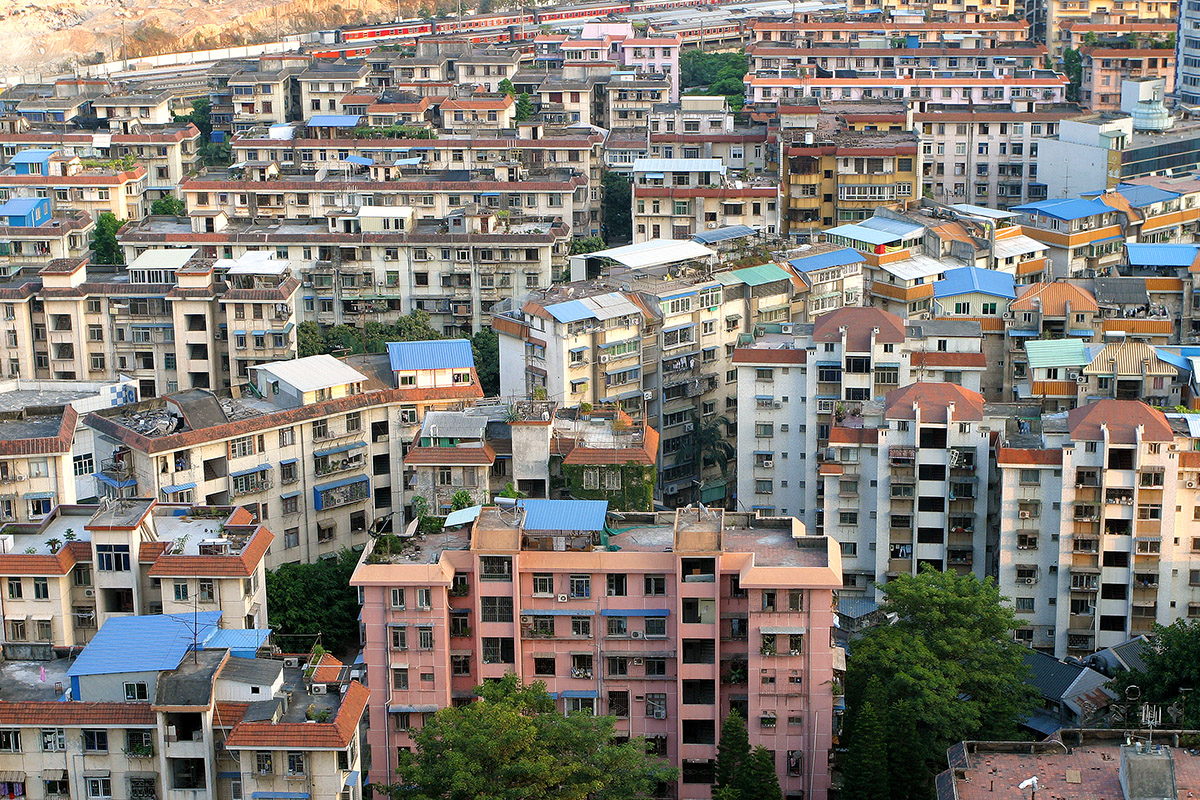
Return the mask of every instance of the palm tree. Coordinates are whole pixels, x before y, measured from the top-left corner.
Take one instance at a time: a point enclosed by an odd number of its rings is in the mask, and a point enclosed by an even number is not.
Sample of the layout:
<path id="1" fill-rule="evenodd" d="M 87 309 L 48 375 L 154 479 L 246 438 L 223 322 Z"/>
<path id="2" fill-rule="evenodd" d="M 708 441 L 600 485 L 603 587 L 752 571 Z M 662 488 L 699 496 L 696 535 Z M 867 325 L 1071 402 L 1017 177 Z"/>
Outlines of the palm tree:
<path id="1" fill-rule="evenodd" d="M 729 422 L 724 416 L 698 422 L 692 441 L 695 455 L 701 467 L 715 465 L 720 469 L 722 477 L 727 477 L 730 462 L 736 458 L 736 447 L 725 437 Z"/>

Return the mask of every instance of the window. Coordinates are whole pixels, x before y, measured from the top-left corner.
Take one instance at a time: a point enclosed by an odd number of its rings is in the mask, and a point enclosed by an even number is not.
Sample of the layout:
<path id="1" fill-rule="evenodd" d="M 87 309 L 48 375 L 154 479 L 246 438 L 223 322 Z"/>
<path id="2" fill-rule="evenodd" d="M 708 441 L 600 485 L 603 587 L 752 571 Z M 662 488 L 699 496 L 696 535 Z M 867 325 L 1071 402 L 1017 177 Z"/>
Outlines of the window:
<path id="1" fill-rule="evenodd" d="M 1019 613 L 1031 613 L 1035 611 L 1035 598 L 1029 597 L 1017 597 L 1015 600 L 1015 610 Z"/>
<path id="2" fill-rule="evenodd" d="M 647 617 L 645 620 L 645 633 L 646 637 L 666 637 L 666 617 Z"/>
<path id="3" fill-rule="evenodd" d="M 61 728 L 56 728 L 52 729 L 42 729 L 42 751 L 53 752 L 64 751 L 66 747 L 65 731 Z"/>
<path id="4" fill-rule="evenodd" d="M 108 748 L 108 735 L 106 730 L 93 730 L 85 729 L 83 732 L 83 748 L 85 752 L 107 752 Z"/>
<path id="5" fill-rule="evenodd" d="M 549 574 L 535 574 L 533 577 L 533 594 L 536 596 L 552 596 L 554 593 L 554 587 L 553 576 Z"/>
<path id="6" fill-rule="evenodd" d="M 21 752 L 21 746 L 20 731 L 11 729 L 9 730 L 0 730 L 0 751 L 7 752 Z"/>
<path id="7" fill-rule="evenodd" d="M 590 598 L 590 576 L 586 575 L 570 575 L 569 590 L 571 598 Z"/>
<path id="8" fill-rule="evenodd" d="M 584 616 L 575 616 L 571 618 L 572 631 L 572 635 L 576 637 L 581 637 L 590 638 L 591 634 L 591 618 Z"/>
<path id="9" fill-rule="evenodd" d="M 660 575 L 650 574 L 645 576 L 644 581 L 644 592 L 645 596 L 666 596 L 666 575 Z"/>
<path id="10" fill-rule="evenodd" d="M 627 617 L 612 616 L 607 618 L 607 635 L 614 637 L 624 637 L 628 635 L 627 622 Z"/>
<path id="11" fill-rule="evenodd" d="M 645 696 L 645 716 L 657 719 L 667 719 L 667 702 L 665 693 L 647 693 Z M 649 665 L 649 661 L 647 661 L 647 668 Z"/>
<path id="12" fill-rule="evenodd" d="M 124 682 L 124 694 L 126 702 L 148 701 L 148 690 L 146 682 Z"/>
<path id="13" fill-rule="evenodd" d="M 111 798 L 112 794 L 111 789 L 111 778 L 86 778 L 86 785 L 87 797 L 95 799 L 107 798 Z"/>
<path id="14" fill-rule="evenodd" d="M 258 774 L 266 775 L 274 773 L 273 764 L 273 754 L 270 752 L 258 752 L 256 755 L 256 770 Z"/>
<path id="15" fill-rule="evenodd" d="M 417 608 L 424 610 L 429 610 L 431 607 L 431 589 L 427 588 L 419 588 L 416 590 L 417 598 Z"/>
<path id="16" fill-rule="evenodd" d="M 77 455 L 73 457 L 73 472 L 75 477 L 84 477 L 92 475 L 95 471 L 94 466 L 94 458 L 92 453 Z"/>
<path id="17" fill-rule="evenodd" d="M 96 544 L 97 566 L 98 571 L 125 572 L 130 571 L 130 554 L 128 545 L 116 545 Z"/>
<path id="18" fill-rule="evenodd" d="M 407 690 L 409 687 L 409 680 L 408 669 L 404 668 L 392 668 L 392 690 Z"/>
<path id="19" fill-rule="evenodd" d="M 189 594 L 188 589 L 188 583 L 185 581 L 174 581 L 174 599 L 178 602 L 187 602 Z"/>
<path id="20" fill-rule="evenodd" d="M 392 588 L 390 593 L 391 601 L 391 607 L 394 609 L 405 609 L 405 588 Z"/>
<path id="21" fill-rule="evenodd" d="M 390 627 L 391 635 L 391 648 L 397 650 L 407 650 L 407 632 L 406 628 L 398 626 Z"/>
<path id="22" fill-rule="evenodd" d="M 290 776 L 299 776 L 305 774 L 305 753 L 296 751 L 289 751 L 287 754 L 287 774 Z"/>
<path id="23" fill-rule="evenodd" d="M 624 574 L 614 573 L 607 576 L 607 596 L 614 597 L 621 597 L 627 595 L 627 576 Z"/>
<path id="24" fill-rule="evenodd" d="M 513 614 L 513 602 L 511 596 L 500 596 L 488 597 L 481 597 L 481 618 L 483 622 L 498 622 L 511 623 Z"/>
<path id="25" fill-rule="evenodd" d="M 21 599 L 23 596 L 23 589 L 22 580 L 19 578 L 10 577 L 7 582 L 8 588 L 8 595 L 9 599 Z"/>

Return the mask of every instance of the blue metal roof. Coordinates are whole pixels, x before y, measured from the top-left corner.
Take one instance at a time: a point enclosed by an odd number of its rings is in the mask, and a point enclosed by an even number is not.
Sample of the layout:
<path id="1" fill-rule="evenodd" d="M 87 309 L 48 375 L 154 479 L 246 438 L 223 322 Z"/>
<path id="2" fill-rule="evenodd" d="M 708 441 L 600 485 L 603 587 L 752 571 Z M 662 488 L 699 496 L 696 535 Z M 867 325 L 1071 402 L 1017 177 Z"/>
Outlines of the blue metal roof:
<path id="1" fill-rule="evenodd" d="M 595 317 L 596 311 L 580 300 L 572 300 L 561 303 L 557 303 L 546 307 L 546 311 L 550 313 L 558 322 L 565 324 Z"/>
<path id="2" fill-rule="evenodd" d="M 1164 244 L 1142 243 L 1127 243 L 1126 248 L 1126 253 L 1129 264 L 1133 266 L 1156 266 L 1183 268 L 1190 267 L 1200 253 L 1200 245 L 1190 244 Z"/>
<path id="3" fill-rule="evenodd" d="M 1178 198 L 1181 194 L 1149 185 L 1127 184 L 1123 183 L 1117 186 L 1115 191 L 1128 201 L 1131 206 L 1137 208 L 1144 207 Z M 1091 193 L 1085 193 L 1085 197 L 1096 196 Z"/>
<path id="4" fill-rule="evenodd" d="M 329 127 L 347 127 L 352 128 L 357 126 L 361 117 L 358 115 L 315 115 L 308 120 L 308 126 Z"/>
<path id="5" fill-rule="evenodd" d="M 57 151 L 51 149 L 27 149 L 15 154 L 10 160 L 10 164 L 18 164 L 39 163 L 45 161 Z"/>
<path id="6" fill-rule="evenodd" d="M 176 485 L 169 485 L 161 487 L 160 491 L 167 494 L 177 493 L 178 492 L 196 488 L 196 482 L 187 482 Z"/>
<path id="7" fill-rule="evenodd" d="M 469 369 L 475 366 L 472 348 L 469 340 L 463 339 L 408 342 L 388 342 L 387 347 L 392 371 L 404 371 L 446 369 Z"/>
<path id="8" fill-rule="evenodd" d="M 825 231 L 826 236 L 841 236 L 856 241 L 861 241 L 871 245 L 883 245 L 902 240 L 902 236 L 887 232 L 865 227 L 860 224 L 843 224 Z"/>
<path id="9" fill-rule="evenodd" d="M 0 216 L 24 216 L 29 214 L 47 199 L 43 198 L 30 198 L 18 197 L 12 198 L 0 205 Z"/>
<path id="10" fill-rule="evenodd" d="M 1095 199 L 1074 199 L 1045 200 L 1014 207 L 1012 211 L 1035 214 L 1065 221 L 1085 218 L 1117 210 Z"/>
<path id="11" fill-rule="evenodd" d="M 267 641 L 271 633 L 271 629 L 216 629 L 204 644 L 204 649 L 228 649 L 234 657 L 252 658 Z"/>
<path id="12" fill-rule="evenodd" d="M 524 529 L 531 530 L 601 531 L 605 528 L 608 505 L 608 501 L 594 500 L 567 500 L 523 499 L 518 501 L 518 506 L 525 509 Z"/>
<path id="13" fill-rule="evenodd" d="M 222 612 L 218 610 L 174 615 L 149 615 L 110 618 L 93 637 L 68 670 L 68 677 L 135 672 L 150 672 L 176 669 L 190 650 L 194 636 L 203 645 L 216 631 Z"/>
<path id="14" fill-rule="evenodd" d="M 365 482 L 369 480 L 369 476 L 359 475 L 324 484 L 314 486 L 314 490 L 318 493 L 360 482 Z"/>
<path id="15" fill-rule="evenodd" d="M 350 155 L 343 158 L 343 161 L 357 165 L 366 166 L 374 165 L 374 160 L 367 157 Z"/>
<path id="16" fill-rule="evenodd" d="M 1192 370 L 1192 365 L 1188 358 L 1182 354 L 1158 348 L 1154 348 L 1155 352 L 1159 359 L 1180 369 L 1190 373 Z"/>
<path id="17" fill-rule="evenodd" d="M 757 232 L 752 228 L 745 225 L 736 225 L 719 228 L 714 230 L 700 232 L 692 236 L 692 240 L 705 244 L 709 244 L 747 236 L 753 236 Z"/>
<path id="18" fill-rule="evenodd" d="M 826 268 L 865 262 L 865 259 L 860 252 L 851 248 L 842 248 L 828 252 L 794 259 L 789 262 L 793 267 L 803 272 L 809 272 Z"/>
<path id="19" fill-rule="evenodd" d="M 938 298 L 973 293 L 980 293 L 1011 300 L 1015 298 L 1014 275 L 993 270 L 968 266 L 945 271 L 945 279 L 934 282 L 934 296 Z"/>

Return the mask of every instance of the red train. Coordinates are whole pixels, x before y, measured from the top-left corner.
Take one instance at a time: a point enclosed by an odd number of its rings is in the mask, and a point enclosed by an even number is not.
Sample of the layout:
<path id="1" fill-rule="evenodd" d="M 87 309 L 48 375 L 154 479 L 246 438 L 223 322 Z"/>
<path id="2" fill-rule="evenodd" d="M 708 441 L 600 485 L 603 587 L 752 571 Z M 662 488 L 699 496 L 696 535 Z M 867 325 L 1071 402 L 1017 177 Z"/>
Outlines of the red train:
<path id="1" fill-rule="evenodd" d="M 517 13 L 511 12 L 481 15 L 461 18 L 413 19 L 375 25 L 320 32 L 320 39 L 323 44 L 338 45 L 333 49 L 315 52 L 314 56 L 323 58 L 362 57 L 370 53 L 375 45 L 404 43 L 429 34 L 466 34 L 470 41 L 477 43 L 512 42 L 536 38 L 541 25 L 604 17 L 613 14 L 716 4 L 717 0 L 618 0 L 614 2 L 572 6 L 559 6 Z"/>

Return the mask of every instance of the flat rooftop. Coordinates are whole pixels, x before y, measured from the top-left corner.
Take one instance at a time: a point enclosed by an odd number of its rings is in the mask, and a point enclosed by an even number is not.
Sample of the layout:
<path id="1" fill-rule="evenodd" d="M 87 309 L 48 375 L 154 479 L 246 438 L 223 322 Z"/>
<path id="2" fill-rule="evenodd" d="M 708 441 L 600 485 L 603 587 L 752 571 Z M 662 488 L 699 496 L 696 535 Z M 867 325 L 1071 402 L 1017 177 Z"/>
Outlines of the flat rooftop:
<path id="1" fill-rule="evenodd" d="M 58 436 L 63 421 L 62 414 L 56 415 L 35 415 L 26 417 L 22 419 L 0 419 L 0 440 L 18 440 L 40 438 L 53 438 Z"/>
<path id="2" fill-rule="evenodd" d="M 67 672 L 72 660 L 63 658 L 46 661 L 5 661 L 0 667 L 0 701 L 8 702 L 57 700 L 62 694 L 55 689 L 60 684 L 64 692 L 70 685 Z M 41 679 L 44 670 L 45 680 Z"/>
<path id="3" fill-rule="evenodd" d="M 53 538 L 63 544 L 66 540 L 66 531 L 71 530 L 74 540 L 89 543 L 91 534 L 85 527 L 93 515 L 94 507 L 86 506 L 60 506 L 53 510 L 53 516 L 41 523 L 23 524 L 12 524 L 4 526 L 0 535 L 0 552 L 22 554 L 29 553 L 48 556 L 52 552 L 46 543 Z"/>
<path id="4" fill-rule="evenodd" d="M 0 412 L 14 412 L 29 408 L 41 408 L 67 405 L 77 401 L 95 397 L 100 390 L 81 390 L 76 382 L 64 382 L 64 386 L 40 388 L 16 388 L 6 391 L 0 391 Z"/>

